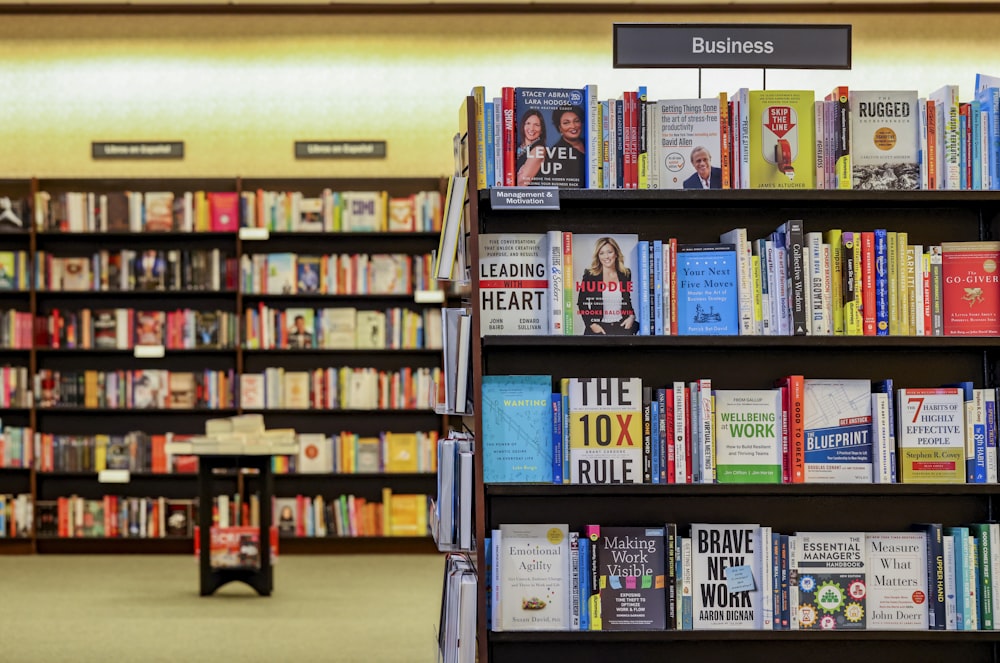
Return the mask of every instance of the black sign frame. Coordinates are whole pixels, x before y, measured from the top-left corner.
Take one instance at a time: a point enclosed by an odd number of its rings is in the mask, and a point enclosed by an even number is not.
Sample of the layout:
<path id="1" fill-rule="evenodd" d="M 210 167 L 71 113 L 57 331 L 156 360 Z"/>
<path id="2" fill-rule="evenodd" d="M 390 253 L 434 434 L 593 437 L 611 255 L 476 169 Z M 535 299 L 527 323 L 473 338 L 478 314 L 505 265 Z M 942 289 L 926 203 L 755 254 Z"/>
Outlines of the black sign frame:
<path id="1" fill-rule="evenodd" d="M 294 141 L 294 154 L 296 159 L 383 159 L 387 157 L 387 141 L 383 140 L 313 140 L 309 141 Z M 366 153 L 351 153 L 344 151 L 347 146 L 371 146 L 371 150 Z M 311 151 L 309 146 L 321 146 L 329 148 L 329 152 L 323 150 Z"/>
<path id="2" fill-rule="evenodd" d="M 164 160 L 183 159 L 185 154 L 185 141 L 91 141 L 92 148 L 91 157 L 95 160 L 121 159 L 130 160 Z M 149 152 L 142 149 L 151 147 L 166 148 L 165 152 Z M 114 151 L 109 153 L 109 147 Z"/>
<path id="3" fill-rule="evenodd" d="M 682 24 L 614 23 L 613 28 L 613 68 L 704 68 L 749 69 L 851 69 L 852 49 L 852 26 L 848 24 L 720 24 L 702 23 Z M 737 57 L 731 54 L 706 54 L 704 61 L 694 61 L 694 57 L 681 61 L 671 60 L 668 53 L 658 60 L 639 57 L 640 53 L 629 54 L 627 49 L 645 49 L 650 39 L 655 38 L 664 44 L 692 37 L 695 31 L 707 31 L 711 33 L 724 33 L 726 37 L 740 37 L 732 41 L 758 41 L 765 38 L 783 38 L 785 47 L 793 46 L 800 47 L 811 59 L 804 62 L 798 58 L 791 59 L 795 54 L 783 53 L 780 58 L 771 57 L 772 53 L 752 54 L 754 61 L 727 60 L 719 59 Z M 840 49 L 816 48 L 817 40 L 839 39 L 843 40 Z M 661 34 L 643 34 L 641 39 L 636 39 L 641 33 L 635 31 L 655 31 Z M 717 40 L 723 35 L 712 34 Z M 740 54 L 744 60 L 748 55 Z"/>

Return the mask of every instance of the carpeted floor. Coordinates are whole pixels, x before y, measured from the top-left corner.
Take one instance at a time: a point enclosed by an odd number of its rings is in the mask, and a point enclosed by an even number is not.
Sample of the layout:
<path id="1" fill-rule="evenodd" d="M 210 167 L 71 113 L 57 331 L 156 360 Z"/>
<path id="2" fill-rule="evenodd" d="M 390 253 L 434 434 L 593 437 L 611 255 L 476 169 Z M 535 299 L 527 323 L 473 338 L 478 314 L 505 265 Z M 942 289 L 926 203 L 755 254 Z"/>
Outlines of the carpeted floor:
<path id="1" fill-rule="evenodd" d="M 185 556 L 35 556 L 0 556 L 0 660 L 4 663 L 94 663 L 114 660 L 130 663 L 193 663 L 229 661 L 244 663 L 310 663 L 322 661 L 341 663 L 419 663 L 433 660 L 435 629 L 439 613 L 443 559 L 436 555 L 284 556 L 275 568 L 274 595 L 261 599 L 243 584 L 231 583 L 211 597 L 199 597 L 195 559 Z"/>

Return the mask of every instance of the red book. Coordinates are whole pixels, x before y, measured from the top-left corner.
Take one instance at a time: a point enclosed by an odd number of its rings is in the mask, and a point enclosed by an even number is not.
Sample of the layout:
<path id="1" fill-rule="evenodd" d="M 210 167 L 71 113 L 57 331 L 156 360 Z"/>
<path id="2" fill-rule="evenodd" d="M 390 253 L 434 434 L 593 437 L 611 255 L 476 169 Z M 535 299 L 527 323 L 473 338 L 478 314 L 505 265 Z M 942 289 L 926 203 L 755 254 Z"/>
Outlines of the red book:
<path id="1" fill-rule="evenodd" d="M 798 375 L 792 375 L 778 380 L 776 386 L 787 389 L 787 409 L 786 413 L 788 424 L 789 469 L 791 483 L 804 483 L 804 376 Z"/>
<path id="2" fill-rule="evenodd" d="M 211 228 L 212 232 L 236 232 L 239 226 L 239 194 L 235 192 L 209 192 L 207 196 L 210 210 Z"/>
<path id="3" fill-rule="evenodd" d="M 876 323 L 875 260 L 874 232 L 867 231 L 861 233 L 862 246 L 861 244 L 862 266 L 861 272 L 862 280 L 862 311 L 863 335 L 876 336 Z"/>
<path id="4" fill-rule="evenodd" d="M 1000 241 L 982 241 L 978 242 L 942 242 L 942 276 L 943 320 L 944 336 L 1000 336 L 1000 273 L 997 268 L 1000 263 Z"/>

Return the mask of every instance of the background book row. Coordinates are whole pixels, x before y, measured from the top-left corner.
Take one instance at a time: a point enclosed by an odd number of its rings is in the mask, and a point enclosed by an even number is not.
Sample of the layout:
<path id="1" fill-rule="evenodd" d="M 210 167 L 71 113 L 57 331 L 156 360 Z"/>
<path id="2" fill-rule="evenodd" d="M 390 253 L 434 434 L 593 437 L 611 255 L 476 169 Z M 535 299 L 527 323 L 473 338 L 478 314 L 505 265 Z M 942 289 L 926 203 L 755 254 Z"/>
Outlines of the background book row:
<path id="1" fill-rule="evenodd" d="M 283 537 L 343 537 L 396 536 L 419 537 L 428 535 L 428 515 L 429 497 L 421 494 L 393 494 L 390 488 L 382 488 L 382 503 L 353 495 L 342 495 L 328 500 L 321 495 L 312 496 L 276 497 L 274 521 Z"/>
<path id="2" fill-rule="evenodd" d="M 167 446 L 172 442 L 188 441 L 194 436 L 174 433 L 150 433 L 136 430 L 125 434 L 70 435 L 36 432 L 23 428 L 6 426 L 0 439 L 0 468 L 36 468 L 41 472 L 100 472 L 106 469 L 123 469 L 141 473 L 193 473 L 197 471 L 197 457 L 170 453 Z M 381 432 L 376 436 L 363 436 L 345 430 L 337 434 L 300 433 L 295 436 L 300 450 L 296 456 L 274 455 L 272 470 L 279 474 L 432 473 L 436 471 L 437 431 Z"/>
<path id="3" fill-rule="evenodd" d="M 998 90 L 1000 79 L 979 75 L 976 82 L 977 96 L 968 102 L 959 102 L 957 85 L 945 85 L 921 98 L 915 90 L 850 91 L 847 86 L 837 86 L 821 100 L 813 90 L 750 90 L 746 88 L 714 98 L 653 100 L 644 86 L 623 92 L 619 99 L 600 100 L 595 84 L 581 89 L 504 87 L 500 96 L 487 100 L 484 87 L 474 87 L 477 155 L 477 187 L 543 185 L 570 188 L 639 189 L 722 189 L 726 188 L 914 190 L 919 189 L 996 189 L 1000 134 Z"/>
<path id="4" fill-rule="evenodd" d="M 683 244 L 675 240 L 639 240 L 636 234 L 597 235 L 562 232 L 480 235 L 479 298 L 483 335 L 813 335 L 1000 336 L 1000 283 L 990 270 L 1000 259 L 1000 242 L 948 242 L 927 247 L 908 243 L 908 233 L 883 230 L 805 232 L 801 220 L 790 220 L 764 238 L 750 241 L 745 227 L 722 234 L 719 243 Z"/>
<path id="5" fill-rule="evenodd" d="M 32 319 L 31 313 L 14 310 L 0 311 L 0 348 L 26 349 L 43 348 L 91 350 L 96 349 L 131 349 L 136 346 L 162 346 L 167 349 L 184 349 L 235 348 L 238 344 L 238 330 L 243 326 L 246 349 L 436 349 L 440 347 L 440 314 L 431 310 L 415 311 L 397 306 L 375 311 L 349 307 L 327 308 L 272 308 L 261 303 L 258 308 L 247 308 L 241 321 L 235 313 L 219 310 L 180 309 L 163 311 L 116 308 L 66 310 L 55 308 Z"/>
<path id="6" fill-rule="evenodd" d="M 244 315 L 245 349 L 441 349 L 441 315 L 437 310 L 427 309 L 418 311 L 394 306 L 383 310 L 367 310 L 350 307 L 324 308 L 272 308 L 261 302 L 256 309 L 247 308 Z"/>
<path id="7" fill-rule="evenodd" d="M 235 313 L 219 310 L 178 309 L 174 310 L 139 310 L 132 308 L 115 308 L 67 310 L 53 308 L 48 313 L 36 316 L 34 323 L 34 347 L 62 349 L 131 349 L 136 346 L 162 346 L 167 349 L 235 348 L 238 343 L 238 319 Z M 30 336 L 25 346 L 23 336 L 15 336 L 15 341 L 23 344 L 14 347 L 32 348 Z"/>
<path id="8" fill-rule="evenodd" d="M 235 391 L 236 379 L 234 370 L 175 371 L 152 369 L 104 371 L 100 370 L 62 370 L 40 369 L 34 377 L 34 391 L 38 408 L 150 409 L 234 408 L 237 401 Z M 22 378 L 27 376 L 21 371 L 17 371 Z M 18 388 L 27 386 L 18 382 Z"/>
<path id="9" fill-rule="evenodd" d="M 422 290 L 435 290 L 439 288 L 432 274 L 433 257 L 429 254 L 420 255 L 398 254 L 352 254 L 306 255 L 285 252 L 263 254 L 243 255 L 240 264 L 241 291 L 245 293 L 281 295 L 314 293 L 336 295 L 396 294 L 403 295 Z"/>
<path id="10" fill-rule="evenodd" d="M 542 482 L 582 484 L 703 483 L 997 483 L 997 394 L 994 388 L 978 389 L 970 382 L 948 387 L 894 389 L 892 380 L 806 379 L 800 374 L 778 378 L 773 389 L 713 390 L 711 379 L 672 382 L 667 388 L 644 387 L 640 378 L 562 378 L 555 392 L 550 375 L 482 377 L 484 482 Z"/>
<path id="11" fill-rule="evenodd" d="M 919 525 L 911 532 L 799 532 L 790 536 L 756 524 L 690 524 L 689 536 L 681 536 L 678 525 L 639 527 L 585 526 L 579 534 L 564 525 L 503 525 L 491 532 L 489 570 L 489 622 L 493 630 L 879 630 L 993 630 L 999 606 L 992 584 L 1000 567 L 1000 526 L 993 522 L 965 526 Z"/>
<path id="12" fill-rule="evenodd" d="M 373 368 L 318 368 L 312 371 L 293 371 L 280 367 L 271 367 L 258 374 L 245 373 L 240 376 L 240 407 L 247 409 L 294 409 L 369 410 L 375 409 L 416 410 L 432 408 L 435 385 L 441 381 L 440 368 L 403 367 L 397 370 L 380 370 Z"/>
<path id="13" fill-rule="evenodd" d="M 33 517 L 33 497 L 29 494 L 0 494 L 0 538 L 20 538 L 31 537 L 31 524 Z"/>
<path id="14" fill-rule="evenodd" d="M 36 287 L 41 290 L 54 291 L 212 291 L 235 290 L 239 276 L 236 259 L 219 249 L 189 250 L 159 250 L 154 248 L 136 249 L 102 250 L 89 255 L 65 255 L 76 251 L 66 250 L 59 257 L 48 251 L 38 251 L 34 265 Z M 27 289 L 27 285 L 21 283 L 18 289 Z"/>
<path id="15" fill-rule="evenodd" d="M 235 232 L 241 227 L 264 228 L 273 231 L 334 232 L 396 232 L 437 231 L 440 226 L 440 194 L 435 191 L 422 191 L 409 196 L 391 197 L 384 191 L 358 192 L 335 192 L 327 188 L 317 196 L 307 196 L 300 192 L 257 191 L 235 192 L 147 192 L 129 191 L 102 193 L 88 192 L 39 193 L 35 194 L 34 216 L 36 230 L 46 232 Z M 13 213 L 21 223 L 11 221 L 10 225 L 25 228 L 26 211 L 23 204 Z"/>

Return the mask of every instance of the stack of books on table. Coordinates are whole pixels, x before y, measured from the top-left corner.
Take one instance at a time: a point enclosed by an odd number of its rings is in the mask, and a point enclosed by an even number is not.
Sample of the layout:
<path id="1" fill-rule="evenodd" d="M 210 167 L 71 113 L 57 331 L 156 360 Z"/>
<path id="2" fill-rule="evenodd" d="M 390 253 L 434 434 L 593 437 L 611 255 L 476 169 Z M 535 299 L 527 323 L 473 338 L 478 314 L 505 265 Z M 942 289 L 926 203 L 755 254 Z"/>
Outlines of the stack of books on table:
<path id="1" fill-rule="evenodd" d="M 189 442 L 170 443 L 168 452 L 175 454 L 208 455 L 285 455 L 298 453 L 298 443 L 295 430 L 288 428 L 266 430 L 262 414 L 247 414 L 205 421 L 205 435 L 191 437 Z"/>

